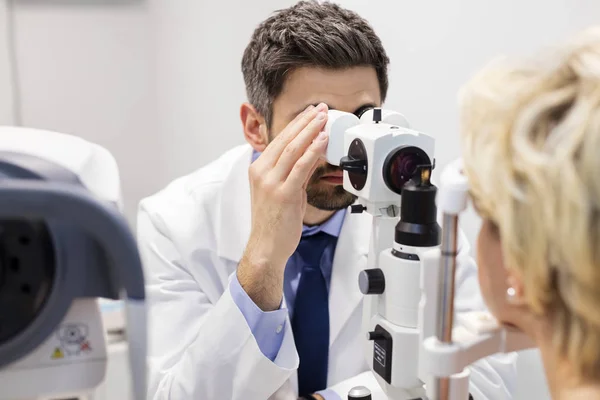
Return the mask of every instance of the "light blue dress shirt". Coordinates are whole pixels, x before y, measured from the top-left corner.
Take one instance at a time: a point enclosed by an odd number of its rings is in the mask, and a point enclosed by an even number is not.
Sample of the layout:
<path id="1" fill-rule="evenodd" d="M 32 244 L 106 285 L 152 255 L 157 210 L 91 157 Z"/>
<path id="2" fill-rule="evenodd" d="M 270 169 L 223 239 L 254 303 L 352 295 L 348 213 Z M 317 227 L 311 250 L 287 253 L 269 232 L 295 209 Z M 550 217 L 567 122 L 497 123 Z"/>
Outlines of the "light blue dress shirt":
<path id="1" fill-rule="evenodd" d="M 276 358 L 281 346 L 286 319 L 288 315 L 292 318 L 295 298 L 303 267 L 300 257 L 295 253 L 288 261 L 284 274 L 284 295 L 287 307 L 269 312 L 262 311 L 250 298 L 240 284 L 235 274 L 230 283 L 230 292 L 234 301 L 244 316 L 263 354 L 272 361 Z M 309 227 L 303 226 L 303 235 L 316 233 L 322 231 L 336 237 L 339 236 L 345 216 L 346 209 L 337 211 L 334 215 L 321 225 Z M 335 243 L 325 249 L 321 266 L 322 271 L 329 290 L 335 249 Z M 336 394 L 327 390 L 318 393 L 327 400 L 340 399 Z M 260 154 L 255 152 L 253 156 L 254 161 Z"/>

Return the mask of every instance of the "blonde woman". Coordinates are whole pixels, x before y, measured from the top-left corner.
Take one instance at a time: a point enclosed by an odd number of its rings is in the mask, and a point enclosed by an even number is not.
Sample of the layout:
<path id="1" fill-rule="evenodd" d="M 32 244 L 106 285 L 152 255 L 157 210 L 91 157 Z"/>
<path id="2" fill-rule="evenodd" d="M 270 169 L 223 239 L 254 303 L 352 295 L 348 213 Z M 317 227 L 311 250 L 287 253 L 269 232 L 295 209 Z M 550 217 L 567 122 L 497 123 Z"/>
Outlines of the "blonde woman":
<path id="1" fill-rule="evenodd" d="M 600 399 L 600 26 L 586 31 L 537 61 L 516 65 L 505 62 L 493 65 L 476 76 L 462 91 L 461 114 L 464 166 L 472 187 L 472 200 L 483 221 L 477 245 L 480 284 L 488 307 L 501 322 L 517 326 L 530 336 L 540 349 L 547 379 L 553 399 Z"/>

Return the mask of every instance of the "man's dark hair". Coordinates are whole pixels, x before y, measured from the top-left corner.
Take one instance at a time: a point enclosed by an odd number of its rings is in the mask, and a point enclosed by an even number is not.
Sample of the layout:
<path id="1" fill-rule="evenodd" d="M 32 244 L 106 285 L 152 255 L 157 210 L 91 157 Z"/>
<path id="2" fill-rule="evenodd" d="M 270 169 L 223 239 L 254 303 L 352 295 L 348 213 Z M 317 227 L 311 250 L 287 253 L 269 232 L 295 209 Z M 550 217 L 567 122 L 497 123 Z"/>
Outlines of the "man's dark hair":
<path id="1" fill-rule="evenodd" d="M 273 102 L 282 90 L 287 74 L 297 68 L 307 66 L 334 69 L 341 69 L 359 66 L 370 66 L 375 68 L 380 86 L 381 100 L 385 100 L 388 87 L 387 67 L 389 59 L 379 38 L 366 20 L 355 13 L 330 2 L 319 3 L 315 1 L 300 1 L 292 7 L 277 11 L 256 28 L 242 58 L 242 68 L 248 100 L 266 120 L 267 125 L 271 127 Z"/>

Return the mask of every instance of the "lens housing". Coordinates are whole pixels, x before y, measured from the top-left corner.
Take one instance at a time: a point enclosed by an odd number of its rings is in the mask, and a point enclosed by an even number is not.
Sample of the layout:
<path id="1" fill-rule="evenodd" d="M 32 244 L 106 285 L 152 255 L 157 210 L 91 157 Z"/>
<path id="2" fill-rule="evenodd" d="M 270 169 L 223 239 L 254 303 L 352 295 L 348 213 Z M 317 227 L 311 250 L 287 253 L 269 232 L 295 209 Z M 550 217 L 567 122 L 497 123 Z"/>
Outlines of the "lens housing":
<path id="1" fill-rule="evenodd" d="M 395 193 L 400 195 L 404 186 L 414 175 L 419 165 L 432 165 L 431 161 L 425 152 L 420 148 L 412 146 L 402 146 L 389 153 L 384 162 L 383 169 L 383 176 L 385 184 Z"/>

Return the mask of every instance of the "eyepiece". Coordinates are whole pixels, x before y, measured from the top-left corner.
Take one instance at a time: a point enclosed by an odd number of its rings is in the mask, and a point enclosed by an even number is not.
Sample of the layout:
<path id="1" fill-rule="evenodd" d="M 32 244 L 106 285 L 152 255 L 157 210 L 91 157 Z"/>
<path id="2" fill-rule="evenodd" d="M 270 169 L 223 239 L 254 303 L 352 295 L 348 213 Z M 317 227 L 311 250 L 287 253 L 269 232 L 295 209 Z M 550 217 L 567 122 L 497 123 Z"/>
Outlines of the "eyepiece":
<path id="1" fill-rule="evenodd" d="M 364 113 L 375 108 L 376 107 L 370 106 L 363 106 L 354 112 L 354 116 L 355 115 L 360 119 Z"/>

